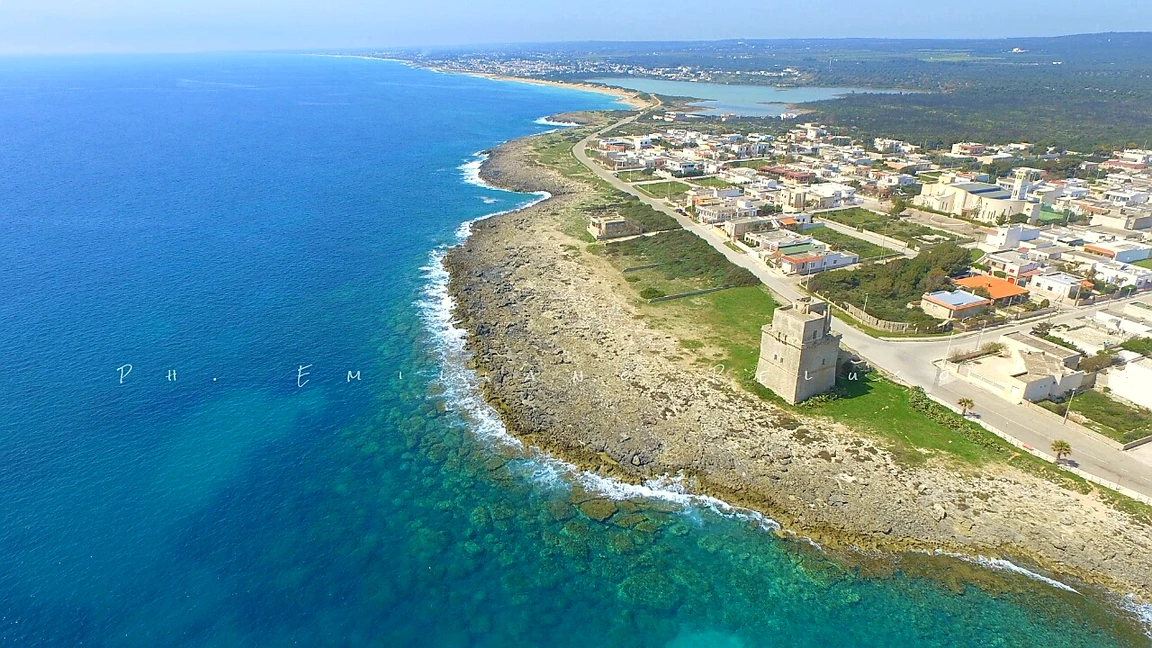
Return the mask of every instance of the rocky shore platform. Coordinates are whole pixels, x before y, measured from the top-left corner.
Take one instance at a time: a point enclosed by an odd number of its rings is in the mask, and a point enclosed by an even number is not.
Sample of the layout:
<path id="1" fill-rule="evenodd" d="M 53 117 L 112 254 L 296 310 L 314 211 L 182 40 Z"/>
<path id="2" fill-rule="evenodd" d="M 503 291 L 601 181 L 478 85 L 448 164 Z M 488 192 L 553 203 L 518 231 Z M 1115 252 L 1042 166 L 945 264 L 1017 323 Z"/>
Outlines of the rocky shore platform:
<path id="1" fill-rule="evenodd" d="M 676 477 L 690 490 L 761 512 L 782 524 L 782 533 L 808 537 L 827 549 L 861 554 L 941 551 L 1005 558 L 1061 578 L 1100 586 L 1111 592 L 1152 600 L 1152 529 L 1102 502 L 1096 495 L 1071 492 L 1008 466 L 963 470 L 950 465 L 904 466 L 873 439 L 828 419 L 809 418 L 775 407 L 741 389 L 735 382 L 685 358 L 678 339 L 643 320 L 621 274 L 602 257 L 584 251 L 586 244 L 566 234 L 596 191 L 535 161 L 529 140 L 517 140 L 492 151 L 481 176 L 494 185 L 522 192 L 548 191 L 554 197 L 533 207 L 476 223 L 471 237 L 446 257 L 459 326 L 465 329 L 487 401 L 500 413 L 510 432 L 525 442 L 586 469 L 629 482 Z"/>

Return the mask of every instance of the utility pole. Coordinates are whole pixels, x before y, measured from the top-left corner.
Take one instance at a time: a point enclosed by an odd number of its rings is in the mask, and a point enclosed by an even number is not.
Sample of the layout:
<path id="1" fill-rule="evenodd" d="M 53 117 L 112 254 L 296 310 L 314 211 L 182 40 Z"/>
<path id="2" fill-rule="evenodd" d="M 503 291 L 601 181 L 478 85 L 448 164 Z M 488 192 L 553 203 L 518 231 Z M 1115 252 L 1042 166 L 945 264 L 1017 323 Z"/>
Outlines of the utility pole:
<path id="1" fill-rule="evenodd" d="M 987 327 L 987 321 L 982 326 L 979 333 L 978 338 L 975 349 L 977 352 L 980 348 L 980 344 L 984 332 Z"/>
<path id="2" fill-rule="evenodd" d="M 1066 425 L 1068 419 L 1071 411 L 1073 401 L 1076 394 L 1075 390 L 1073 390 L 1070 396 L 1066 409 L 1063 420 L 1062 425 Z"/>

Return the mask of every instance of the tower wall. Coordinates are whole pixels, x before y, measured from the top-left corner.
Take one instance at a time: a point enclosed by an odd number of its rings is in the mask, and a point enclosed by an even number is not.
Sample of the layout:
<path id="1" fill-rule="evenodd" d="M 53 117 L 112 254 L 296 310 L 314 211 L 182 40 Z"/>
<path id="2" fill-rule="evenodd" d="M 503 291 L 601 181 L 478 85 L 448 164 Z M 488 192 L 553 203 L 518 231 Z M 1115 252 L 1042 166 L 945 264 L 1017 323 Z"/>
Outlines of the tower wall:
<path id="1" fill-rule="evenodd" d="M 759 362 L 757 368 L 756 380 L 792 405 L 834 388 L 839 354 L 840 336 L 831 332 L 831 314 L 824 302 L 799 301 L 794 305 L 777 309 L 772 324 L 763 327 Z"/>

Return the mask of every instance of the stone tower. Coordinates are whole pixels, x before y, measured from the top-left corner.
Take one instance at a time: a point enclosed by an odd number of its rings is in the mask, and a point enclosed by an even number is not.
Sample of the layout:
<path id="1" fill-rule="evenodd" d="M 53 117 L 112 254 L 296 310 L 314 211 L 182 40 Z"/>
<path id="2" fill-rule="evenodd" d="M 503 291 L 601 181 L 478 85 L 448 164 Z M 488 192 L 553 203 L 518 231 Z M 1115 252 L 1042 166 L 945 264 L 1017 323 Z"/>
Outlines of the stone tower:
<path id="1" fill-rule="evenodd" d="M 805 297 L 788 306 L 776 309 L 771 324 L 763 326 L 759 360 L 756 375 L 757 381 L 791 404 L 795 404 L 813 396 L 828 391 L 835 386 L 841 336 L 831 332 L 831 312 L 827 303 Z"/>

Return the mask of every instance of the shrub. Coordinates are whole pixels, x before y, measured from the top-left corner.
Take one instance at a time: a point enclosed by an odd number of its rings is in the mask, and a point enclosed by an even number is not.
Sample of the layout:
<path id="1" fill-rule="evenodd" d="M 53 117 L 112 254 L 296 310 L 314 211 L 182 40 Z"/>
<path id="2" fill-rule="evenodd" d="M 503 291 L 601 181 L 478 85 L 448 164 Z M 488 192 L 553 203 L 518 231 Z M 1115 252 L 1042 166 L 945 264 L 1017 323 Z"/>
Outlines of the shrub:
<path id="1" fill-rule="evenodd" d="M 1134 338 L 1124 342 L 1120 346 L 1122 349 L 1138 353 L 1147 356 L 1152 355 L 1152 338 Z"/>
<path id="2" fill-rule="evenodd" d="M 640 297 L 646 299 L 654 299 L 666 296 L 665 292 L 656 288 L 648 287 L 643 289 L 640 293 Z"/>
<path id="3" fill-rule="evenodd" d="M 1080 363 L 1080 367 L 1083 371 L 1091 373 L 1100 371 L 1109 367 L 1116 361 L 1113 355 L 1101 352 L 1096 355 L 1086 358 Z"/>
<path id="4" fill-rule="evenodd" d="M 962 436 L 968 440 L 989 450 L 999 453 L 1004 452 L 1004 447 L 1000 444 L 989 434 L 974 427 L 960 415 L 940 405 L 928 397 L 923 388 L 915 387 L 909 392 L 909 405 L 930 420 Z"/>

